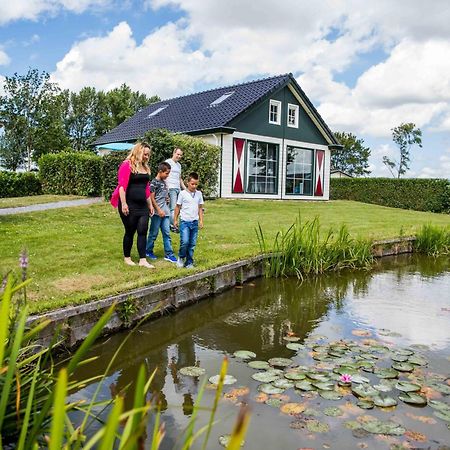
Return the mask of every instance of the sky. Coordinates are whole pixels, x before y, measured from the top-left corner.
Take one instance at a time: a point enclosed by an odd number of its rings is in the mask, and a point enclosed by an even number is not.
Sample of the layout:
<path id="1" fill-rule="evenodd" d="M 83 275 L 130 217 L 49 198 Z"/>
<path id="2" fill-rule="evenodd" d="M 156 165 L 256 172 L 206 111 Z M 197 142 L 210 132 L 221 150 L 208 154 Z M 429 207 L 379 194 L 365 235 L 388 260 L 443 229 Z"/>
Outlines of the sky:
<path id="1" fill-rule="evenodd" d="M 370 167 L 373 176 L 392 176 L 381 161 L 383 156 L 398 158 L 398 149 L 392 141 L 392 128 L 411 121 L 423 131 L 423 148 L 412 148 L 411 177 L 450 177 L 450 19 L 450 2 L 446 0 L 379 0 L 372 2 L 361 0 L 143 0 L 0 0 L 0 86 L 4 76 L 26 73 L 29 67 L 48 72 L 61 88 L 77 91 L 86 85 L 108 90 L 126 83 L 134 90 L 168 98 L 198 91 L 291 72 L 332 130 L 350 132 L 362 139 L 371 150 Z"/>

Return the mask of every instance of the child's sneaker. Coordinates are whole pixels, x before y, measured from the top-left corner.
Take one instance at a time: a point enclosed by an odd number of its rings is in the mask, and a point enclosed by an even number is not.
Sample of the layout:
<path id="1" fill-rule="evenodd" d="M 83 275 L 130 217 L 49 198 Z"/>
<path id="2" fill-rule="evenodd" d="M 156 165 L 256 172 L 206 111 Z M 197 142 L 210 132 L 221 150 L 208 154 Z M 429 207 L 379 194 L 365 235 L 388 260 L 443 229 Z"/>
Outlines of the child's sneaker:
<path id="1" fill-rule="evenodd" d="M 172 255 L 166 255 L 164 258 L 164 260 L 168 261 L 172 263 L 177 263 L 177 259 L 174 254 L 170 254 Z"/>
<path id="2" fill-rule="evenodd" d="M 157 259 L 157 256 L 152 252 L 148 252 L 150 253 L 146 253 L 146 257 L 150 259 L 155 260 Z"/>
<path id="3" fill-rule="evenodd" d="M 185 267 L 186 269 L 190 269 L 194 268 L 194 264 L 191 263 L 191 264 L 186 265 Z"/>
<path id="4" fill-rule="evenodd" d="M 182 268 L 184 267 L 184 260 L 182 258 L 178 258 L 176 262 L 177 267 Z"/>

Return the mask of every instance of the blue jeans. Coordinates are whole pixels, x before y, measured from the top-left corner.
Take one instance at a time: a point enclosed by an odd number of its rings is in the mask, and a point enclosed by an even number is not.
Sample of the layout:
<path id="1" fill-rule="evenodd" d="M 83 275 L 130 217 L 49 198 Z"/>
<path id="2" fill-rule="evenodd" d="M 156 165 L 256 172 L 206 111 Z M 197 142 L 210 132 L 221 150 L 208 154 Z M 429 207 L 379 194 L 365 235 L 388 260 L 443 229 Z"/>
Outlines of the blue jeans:
<path id="1" fill-rule="evenodd" d="M 171 188 L 169 189 L 170 209 L 170 225 L 173 226 L 174 224 L 174 213 L 176 206 L 177 199 L 180 192 L 180 189 L 175 188 Z"/>
<path id="2" fill-rule="evenodd" d="M 183 259 L 186 258 L 185 264 L 186 266 L 194 263 L 193 257 L 195 246 L 197 241 L 198 233 L 198 220 L 194 221 L 184 221 L 180 220 L 180 243 L 179 258 Z"/>
<path id="3" fill-rule="evenodd" d="M 158 235 L 159 230 L 161 229 L 163 239 L 164 249 L 165 256 L 173 255 L 172 243 L 171 242 L 169 223 L 170 223 L 170 219 L 168 215 L 162 218 L 156 213 L 151 217 L 151 222 L 147 240 L 146 251 L 147 254 L 153 253 L 154 243 Z"/>

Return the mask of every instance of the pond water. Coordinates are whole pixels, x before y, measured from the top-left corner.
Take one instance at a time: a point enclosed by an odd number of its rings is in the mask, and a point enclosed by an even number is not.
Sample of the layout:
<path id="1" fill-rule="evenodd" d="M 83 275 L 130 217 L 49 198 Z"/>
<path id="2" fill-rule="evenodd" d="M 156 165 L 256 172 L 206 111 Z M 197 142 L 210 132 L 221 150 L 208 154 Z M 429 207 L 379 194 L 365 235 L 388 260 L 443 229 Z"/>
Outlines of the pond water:
<path id="1" fill-rule="evenodd" d="M 100 400 L 108 399 L 134 381 L 141 363 L 150 371 L 158 367 L 151 394 L 160 399 L 166 431 L 161 449 L 179 448 L 180 438 L 188 423 L 202 379 L 183 376 L 179 371 L 182 367 L 196 365 L 206 369 L 206 378 L 219 373 L 224 355 L 229 357 L 228 373 L 238 379 L 234 386 L 225 386 L 226 398 L 222 398 L 218 411 L 218 423 L 214 426 L 207 449 L 220 449 L 219 436 L 231 432 L 241 401 L 249 403 L 252 415 L 244 449 L 268 449 L 331 448 L 338 449 L 367 448 L 371 449 L 410 448 L 446 449 L 450 442 L 450 410 L 439 401 L 450 405 L 450 266 L 448 258 L 433 259 L 416 255 L 384 259 L 372 272 L 350 272 L 311 278 L 304 281 L 260 279 L 139 327 L 128 339 L 100 392 Z M 265 361 L 277 357 L 292 359 L 292 366 L 304 366 L 297 372 L 300 381 L 319 382 L 320 393 L 314 385 L 312 391 L 289 388 L 280 395 L 268 395 L 257 390 L 261 383 L 251 376 L 262 371 L 249 367 L 248 362 L 232 356 L 238 349 L 256 353 L 256 360 Z M 398 402 L 396 407 L 363 409 L 356 405 L 362 400 L 349 388 L 338 387 L 339 366 L 357 381 L 360 376 L 367 378 L 367 384 L 352 382 L 353 389 L 378 387 L 376 398 Z M 93 352 L 99 359 L 79 370 L 81 375 L 96 375 L 103 372 L 127 333 L 119 333 L 97 343 Z M 395 386 L 398 381 L 419 384 L 421 392 L 434 407 L 409 404 L 398 398 L 403 394 Z M 402 435 L 383 435 L 370 432 L 375 419 L 389 424 Z M 392 364 L 401 369 L 396 380 L 381 378 L 390 371 L 373 373 L 373 367 L 390 368 Z M 97 386 L 95 382 L 74 395 L 74 399 L 91 398 Z M 205 389 L 202 406 L 212 406 L 215 390 Z M 339 400 L 323 398 L 331 383 Z M 198 425 L 207 424 L 208 411 L 200 411 Z M 133 393 L 130 387 L 125 401 L 131 406 Z M 303 344 L 293 351 L 285 346 L 290 343 Z M 284 403 L 301 403 L 285 407 Z M 202 438 L 195 448 L 201 448 Z"/>

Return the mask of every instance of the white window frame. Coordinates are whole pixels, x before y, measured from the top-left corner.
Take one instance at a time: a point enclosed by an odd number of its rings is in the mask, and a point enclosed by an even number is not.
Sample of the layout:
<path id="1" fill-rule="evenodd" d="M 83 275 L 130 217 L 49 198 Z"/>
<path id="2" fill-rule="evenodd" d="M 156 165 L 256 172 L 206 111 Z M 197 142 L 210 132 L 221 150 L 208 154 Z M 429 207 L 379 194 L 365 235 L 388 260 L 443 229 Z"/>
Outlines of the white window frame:
<path id="1" fill-rule="evenodd" d="M 298 128 L 299 120 L 299 105 L 291 104 L 289 102 L 287 109 L 287 126 L 293 128 Z M 290 120 L 290 113 L 293 109 L 295 116 L 294 124 L 291 124 L 289 118 Z"/>
<path id="2" fill-rule="evenodd" d="M 281 125 L 281 112 L 282 102 L 277 100 L 270 99 L 269 104 L 269 122 L 270 124 Z M 271 118 L 271 112 L 272 106 L 275 106 L 277 109 L 277 119 L 276 121 L 272 121 Z"/>

